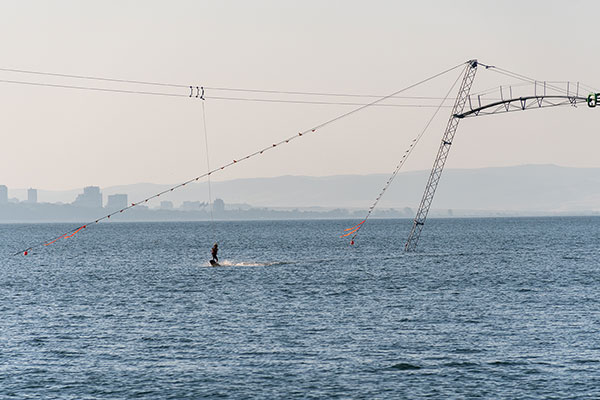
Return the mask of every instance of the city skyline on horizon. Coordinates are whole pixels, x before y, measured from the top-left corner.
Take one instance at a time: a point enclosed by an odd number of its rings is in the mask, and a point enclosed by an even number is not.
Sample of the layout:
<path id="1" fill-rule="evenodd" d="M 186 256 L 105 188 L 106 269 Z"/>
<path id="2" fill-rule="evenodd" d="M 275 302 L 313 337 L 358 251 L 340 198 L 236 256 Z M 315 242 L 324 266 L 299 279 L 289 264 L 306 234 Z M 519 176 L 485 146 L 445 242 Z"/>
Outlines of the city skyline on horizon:
<path id="1" fill-rule="evenodd" d="M 600 194 L 592 182 L 600 182 L 600 168 L 574 168 L 551 165 L 523 165 L 523 166 L 471 169 L 448 169 L 435 205 L 444 208 L 459 208 L 498 210 L 540 209 L 549 210 L 600 210 Z M 213 199 L 221 198 L 229 205 L 240 207 L 282 207 L 286 208 L 337 207 L 361 209 L 372 202 L 374 193 L 390 176 L 386 174 L 344 175 L 322 177 L 298 176 L 289 175 L 271 178 L 251 178 L 212 183 Z M 39 190 L 39 203 L 73 204 L 78 205 L 91 204 L 96 207 L 113 203 L 112 208 L 122 208 L 130 204 L 128 199 L 138 204 L 150 197 L 155 199 L 145 204 L 153 208 L 160 208 L 163 201 L 168 208 L 189 208 L 191 204 L 209 204 L 207 181 L 201 181 L 175 191 L 169 190 L 173 185 L 147 183 L 106 187 L 91 186 L 67 191 L 49 191 Z M 429 170 L 401 172 L 381 202 L 381 207 L 417 207 Z M 12 201 L 24 201 L 28 190 L 20 189 L 21 199 L 14 199 L 19 190 L 6 190 Z M 165 195 L 153 198 L 159 192 Z M 0 198 L 2 194 L 2 185 L 0 185 Z"/>

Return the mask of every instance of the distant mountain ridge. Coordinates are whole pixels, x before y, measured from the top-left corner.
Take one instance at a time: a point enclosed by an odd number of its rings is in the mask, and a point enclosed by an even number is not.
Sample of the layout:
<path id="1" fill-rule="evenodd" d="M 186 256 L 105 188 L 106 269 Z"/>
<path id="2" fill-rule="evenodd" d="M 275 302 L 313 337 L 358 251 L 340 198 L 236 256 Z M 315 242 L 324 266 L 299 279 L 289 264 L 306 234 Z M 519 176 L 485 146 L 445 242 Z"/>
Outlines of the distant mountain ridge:
<path id="1" fill-rule="evenodd" d="M 521 165 L 523 166 L 470 169 L 446 169 L 440 183 L 432 206 L 437 209 L 459 209 L 551 212 L 600 211 L 600 168 L 574 168 L 551 165 Z M 222 198 L 226 204 L 237 203 L 246 203 L 256 207 L 301 208 L 315 207 L 336 208 L 368 208 L 389 177 L 386 173 L 366 175 L 342 175 L 319 177 L 299 176 L 241 179 L 212 183 L 213 198 Z M 419 203 L 430 171 L 416 171 L 399 174 L 381 202 L 379 207 L 390 208 L 417 207 Z M 102 188 L 105 203 L 108 194 L 127 193 L 131 201 L 136 201 L 173 186 L 165 184 L 139 183 Z M 159 199 L 174 202 L 176 206 L 184 201 L 207 201 L 207 184 L 203 182 L 170 193 Z M 38 197 L 41 202 L 72 202 L 81 189 L 65 191 L 39 191 Z M 15 189 L 9 196 L 19 192 Z"/>

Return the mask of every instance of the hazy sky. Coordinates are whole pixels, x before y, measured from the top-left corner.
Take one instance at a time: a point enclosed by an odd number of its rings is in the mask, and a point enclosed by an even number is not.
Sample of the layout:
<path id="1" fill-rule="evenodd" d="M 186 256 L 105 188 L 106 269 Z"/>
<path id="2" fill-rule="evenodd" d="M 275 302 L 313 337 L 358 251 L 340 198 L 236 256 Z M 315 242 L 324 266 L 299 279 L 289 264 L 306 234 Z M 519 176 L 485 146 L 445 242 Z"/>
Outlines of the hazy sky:
<path id="1" fill-rule="evenodd" d="M 320 92 L 387 94 L 471 58 L 543 80 L 580 81 L 600 88 L 600 58 L 594 26 L 600 4 L 593 1 L 281 1 L 3 1 L 0 5 L 0 67 L 208 86 Z M 108 186 L 138 182 L 177 183 L 207 170 L 200 101 L 194 99 L 93 92 L 0 83 L 0 127 L 3 139 L 0 148 L 0 183 L 15 188 L 69 189 L 88 185 Z M 434 110 L 381 107 L 361 112 L 291 144 L 213 176 L 218 180 L 261 176 L 390 173 L 413 138 Z M 600 110 L 581 106 L 483 117 L 462 121 L 447 165 L 448 169 L 544 163 L 578 167 L 600 167 L 598 126 Z M 352 109 L 344 106 L 284 104 L 206 100 L 211 166 L 218 166 Z M 430 168 L 449 113 L 445 108 L 405 167 L 406 171 Z M 0 72 L 0 79 L 134 89 L 139 87 L 77 81 Z M 459 71 L 406 94 L 437 97 L 446 93 Z M 473 90 L 516 82 L 481 68 Z M 187 90 L 168 89 L 177 94 Z"/>

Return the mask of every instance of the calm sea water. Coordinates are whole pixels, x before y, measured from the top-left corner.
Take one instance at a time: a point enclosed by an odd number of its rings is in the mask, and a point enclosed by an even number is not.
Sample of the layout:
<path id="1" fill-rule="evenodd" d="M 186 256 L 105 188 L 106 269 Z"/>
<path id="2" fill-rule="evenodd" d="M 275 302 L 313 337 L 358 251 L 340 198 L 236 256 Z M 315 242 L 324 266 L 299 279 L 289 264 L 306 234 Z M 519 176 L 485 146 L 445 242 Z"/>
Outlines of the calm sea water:
<path id="1" fill-rule="evenodd" d="M 9 253 L 71 229 L 73 225 L 0 225 L 0 399 L 51 398 L 74 399 L 157 398 L 491 398 L 600 398 L 600 218 L 429 219 L 417 253 L 405 254 L 402 247 L 411 223 L 407 220 L 369 221 L 354 248 L 337 236 L 356 221 L 222 222 L 211 231 L 206 223 L 110 223 L 94 227 L 28 256 L 11 257 Z M 207 267 L 213 239 L 219 240 L 224 268 Z"/>

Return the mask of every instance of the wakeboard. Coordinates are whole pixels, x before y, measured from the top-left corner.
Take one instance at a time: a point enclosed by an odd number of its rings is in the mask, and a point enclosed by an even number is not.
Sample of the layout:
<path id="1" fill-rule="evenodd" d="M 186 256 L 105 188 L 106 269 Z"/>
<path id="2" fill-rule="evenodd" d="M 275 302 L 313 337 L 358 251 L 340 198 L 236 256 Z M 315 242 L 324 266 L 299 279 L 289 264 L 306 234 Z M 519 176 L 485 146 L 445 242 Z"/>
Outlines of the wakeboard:
<path id="1" fill-rule="evenodd" d="M 209 261 L 211 266 L 220 266 L 220 264 L 216 261 L 212 259 L 210 260 Z"/>

